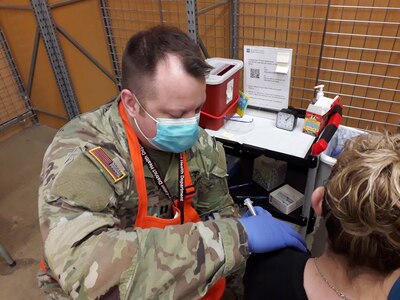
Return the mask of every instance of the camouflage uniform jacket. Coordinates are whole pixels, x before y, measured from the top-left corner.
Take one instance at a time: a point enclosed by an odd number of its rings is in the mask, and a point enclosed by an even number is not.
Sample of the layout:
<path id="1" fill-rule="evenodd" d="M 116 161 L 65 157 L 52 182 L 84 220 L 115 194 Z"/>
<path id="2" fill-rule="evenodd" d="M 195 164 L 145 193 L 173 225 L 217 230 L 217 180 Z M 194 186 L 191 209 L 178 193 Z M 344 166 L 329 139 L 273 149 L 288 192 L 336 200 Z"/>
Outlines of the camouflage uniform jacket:
<path id="1" fill-rule="evenodd" d="M 92 112 L 84 114 L 71 121 L 58 132 L 45 154 L 39 191 L 39 216 L 45 251 L 45 259 L 52 273 L 64 291 L 74 299 L 116 298 L 127 299 L 199 299 L 215 281 L 236 271 L 243 266 L 248 255 L 247 236 L 242 225 L 237 219 L 237 214 L 227 188 L 225 155 L 222 147 L 202 129 L 196 144 L 187 152 L 187 160 L 193 183 L 197 191 L 197 196 L 193 197 L 193 204 L 203 221 L 167 227 L 163 229 L 152 228 L 148 229 L 133 228 L 138 205 L 134 174 L 126 136 L 118 111 L 118 100 Z M 148 215 L 171 219 L 171 203 L 157 187 L 149 170 L 145 167 L 146 186 L 148 195 Z M 99 145 L 127 176 L 116 182 L 100 163 L 88 152 Z M 177 193 L 178 161 L 177 155 L 173 155 L 166 174 L 165 181 L 173 195 Z M 217 210 L 222 218 L 214 220 L 206 220 L 206 216 Z"/>

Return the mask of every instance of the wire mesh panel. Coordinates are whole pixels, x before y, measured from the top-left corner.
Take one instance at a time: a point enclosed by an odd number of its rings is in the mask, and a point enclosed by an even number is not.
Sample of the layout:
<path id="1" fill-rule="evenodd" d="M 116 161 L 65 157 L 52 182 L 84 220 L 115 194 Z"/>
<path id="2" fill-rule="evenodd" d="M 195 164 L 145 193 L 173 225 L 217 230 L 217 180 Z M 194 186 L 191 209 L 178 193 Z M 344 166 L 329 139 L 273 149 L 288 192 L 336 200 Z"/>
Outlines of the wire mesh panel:
<path id="1" fill-rule="evenodd" d="M 238 10 L 239 17 L 238 30 L 238 42 L 239 58 L 243 60 L 243 45 L 253 45 L 289 48 L 293 49 L 292 77 L 290 87 L 290 105 L 300 108 L 306 108 L 314 96 L 313 87 L 317 84 L 324 84 L 329 98 L 339 94 L 344 105 L 344 117 L 343 124 L 356 127 L 374 130 L 383 127 L 390 131 L 399 130 L 400 109 L 399 84 L 400 65 L 399 60 L 400 49 L 399 26 L 400 1 L 348 0 L 322 1 L 300 0 L 284 1 L 268 0 L 266 1 L 239 1 Z"/>
<path id="2" fill-rule="evenodd" d="M 325 0 L 321 1 L 311 0 L 227 0 L 223 1 L 200 0 L 196 2 L 197 15 L 198 41 L 206 56 L 217 57 L 234 57 L 243 60 L 243 46 L 247 45 L 289 48 L 293 50 L 289 105 L 305 110 L 314 96 L 314 85 L 325 84 L 325 91 L 329 97 L 339 94 L 344 105 L 344 124 L 373 130 L 380 126 L 392 131 L 399 129 L 400 110 L 399 105 L 399 59 L 400 49 L 398 16 L 400 12 L 400 2 L 396 0 Z M 176 26 L 187 32 L 187 20 L 186 1 L 159 1 L 102 0 L 101 4 L 115 72 L 120 80 L 120 61 L 123 49 L 129 37 L 137 31 L 162 23 Z"/>
<path id="3" fill-rule="evenodd" d="M 197 2 L 198 29 L 201 42 L 203 42 L 207 50 L 207 56 L 212 57 L 223 57 L 227 58 L 231 56 L 230 44 L 232 36 L 231 29 L 232 24 L 231 20 L 232 16 L 231 17 L 230 1 L 209 1 L 201 0 Z"/>
<path id="4" fill-rule="evenodd" d="M 400 25 L 399 19 L 400 11 L 400 2 L 385 0 L 378 1 L 368 0 L 363 1 L 353 0 L 342 1 L 336 0 L 331 3 L 328 15 L 325 43 L 323 48 L 319 78 L 319 82 L 324 84 L 331 95 L 340 94 L 344 106 L 345 124 L 352 126 L 374 130 L 384 128 L 391 131 L 398 130 L 400 117 L 400 90 L 399 86 L 400 78 L 400 39 L 399 35 Z"/>
<path id="5" fill-rule="evenodd" d="M 17 71 L 4 35 L 0 29 L 0 129 L 3 129 L 34 116 L 29 102 L 24 91 L 25 91 Z"/>
<path id="6" fill-rule="evenodd" d="M 293 49 L 292 68 L 292 74 L 291 76 L 289 104 L 295 107 L 302 108 L 306 108 L 314 96 L 313 89 L 315 85 L 322 42 L 327 8 L 327 1 L 321 1 L 295 0 L 290 1 L 269 0 L 265 1 L 239 1 L 238 11 L 239 15 L 238 22 L 238 48 L 239 58 L 243 60 L 243 45 L 249 45 L 288 48 Z"/>
<path id="7" fill-rule="evenodd" d="M 120 71 L 122 52 L 130 36 L 137 32 L 159 24 L 166 24 L 178 27 L 187 33 L 187 22 L 185 1 L 181 1 L 177 0 L 173 1 L 137 0 L 133 1 L 127 0 L 116 0 L 108 1 L 102 0 L 101 4 L 107 37 L 110 44 L 111 54 L 116 75 L 120 82 Z"/>

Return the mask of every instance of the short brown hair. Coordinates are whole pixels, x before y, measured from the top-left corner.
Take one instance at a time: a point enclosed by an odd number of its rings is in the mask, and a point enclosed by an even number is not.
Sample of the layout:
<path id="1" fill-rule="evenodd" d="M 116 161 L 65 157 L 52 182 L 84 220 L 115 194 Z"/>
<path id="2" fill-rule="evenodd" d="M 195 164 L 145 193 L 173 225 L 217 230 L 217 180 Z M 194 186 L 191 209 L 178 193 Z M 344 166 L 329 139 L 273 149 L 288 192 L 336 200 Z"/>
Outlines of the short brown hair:
<path id="1" fill-rule="evenodd" d="M 400 134 L 377 133 L 362 135 L 348 141 L 343 152 L 338 159 L 332 170 L 330 178 L 326 186 L 326 201 L 331 213 L 324 211 L 326 217 L 325 221 L 328 233 L 330 247 L 335 253 L 343 255 L 347 259 L 349 267 L 367 267 L 383 274 L 387 274 L 400 267 Z"/>
<path id="2" fill-rule="evenodd" d="M 205 61 L 196 43 L 189 38 L 187 34 L 177 28 L 163 25 L 159 25 L 137 33 L 130 38 L 125 48 L 122 59 L 122 89 L 126 88 L 131 90 L 140 98 L 144 96 L 143 91 L 145 87 L 149 90 L 153 89 L 147 85 L 155 74 L 158 63 L 162 60 L 166 59 L 167 54 L 174 54 L 180 58 L 187 73 L 196 78 L 205 78 L 205 76 L 211 68 Z"/>

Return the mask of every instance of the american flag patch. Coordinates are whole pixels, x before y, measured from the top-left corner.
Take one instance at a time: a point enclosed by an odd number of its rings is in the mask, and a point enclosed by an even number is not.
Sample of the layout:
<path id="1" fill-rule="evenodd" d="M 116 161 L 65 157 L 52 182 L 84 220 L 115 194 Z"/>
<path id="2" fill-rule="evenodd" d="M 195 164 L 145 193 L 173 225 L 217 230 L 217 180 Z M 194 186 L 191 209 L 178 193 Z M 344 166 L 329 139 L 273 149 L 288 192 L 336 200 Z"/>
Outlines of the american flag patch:
<path id="1" fill-rule="evenodd" d="M 101 147 L 96 147 L 90 150 L 89 151 L 89 152 L 101 165 L 113 179 L 115 183 L 126 177 L 126 173 L 119 167 L 117 165 Z"/>

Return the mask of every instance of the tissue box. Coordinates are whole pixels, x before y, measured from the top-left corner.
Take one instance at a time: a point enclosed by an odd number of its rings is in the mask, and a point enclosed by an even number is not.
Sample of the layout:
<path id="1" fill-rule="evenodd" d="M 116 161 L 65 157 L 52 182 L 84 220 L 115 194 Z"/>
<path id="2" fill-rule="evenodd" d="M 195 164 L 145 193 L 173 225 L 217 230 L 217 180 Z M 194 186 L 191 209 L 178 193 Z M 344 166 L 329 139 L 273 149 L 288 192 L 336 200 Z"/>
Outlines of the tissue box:
<path id="1" fill-rule="evenodd" d="M 333 104 L 340 98 L 337 96 L 333 99 L 325 97 L 321 97 L 315 104 L 310 104 L 307 109 L 305 117 L 304 122 L 303 132 L 314 136 L 318 136 L 324 128 L 328 120 L 328 114 Z"/>
<path id="2" fill-rule="evenodd" d="M 268 191 L 272 190 L 285 182 L 287 166 L 286 162 L 273 159 L 262 155 L 254 160 L 254 164 L 252 177 L 253 181 L 257 183 L 261 186 Z"/>
<path id="3" fill-rule="evenodd" d="M 272 205 L 285 214 L 288 214 L 295 210 L 304 204 L 304 195 L 293 188 L 287 184 L 280 188 L 270 193 L 269 200 L 270 204 Z"/>

